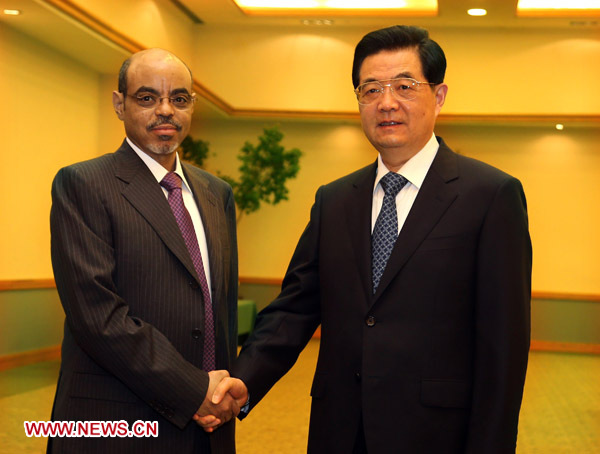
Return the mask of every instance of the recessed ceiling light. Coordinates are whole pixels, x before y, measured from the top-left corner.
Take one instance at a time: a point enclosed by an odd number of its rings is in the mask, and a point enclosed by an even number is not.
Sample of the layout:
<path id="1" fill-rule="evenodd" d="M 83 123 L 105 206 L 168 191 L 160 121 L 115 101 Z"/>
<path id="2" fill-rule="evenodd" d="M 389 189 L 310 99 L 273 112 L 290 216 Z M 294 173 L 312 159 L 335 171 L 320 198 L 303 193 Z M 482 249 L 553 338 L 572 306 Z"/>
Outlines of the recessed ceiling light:
<path id="1" fill-rule="evenodd" d="M 301 22 L 305 25 L 325 26 L 329 26 L 333 25 L 334 21 L 329 19 L 305 19 Z"/>
<path id="2" fill-rule="evenodd" d="M 328 14 L 346 15 L 359 14 L 374 14 L 424 16 L 432 16 L 437 14 L 438 6 L 437 0 L 233 0 L 244 13 L 251 15 L 269 15 Z"/>
<path id="3" fill-rule="evenodd" d="M 20 10 L 12 9 L 4 9 L 3 12 L 6 15 L 11 15 L 16 16 L 21 14 L 22 13 Z"/>
<path id="4" fill-rule="evenodd" d="M 600 0 L 518 0 L 517 13 L 520 16 L 572 16 L 576 15 L 591 16 L 600 15 Z"/>
<path id="5" fill-rule="evenodd" d="M 564 130 L 564 125 L 562 124 L 556 124 L 555 126 L 557 130 L 561 131 Z"/>
<path id="6" fill-rule="evenodd" d="M 468 15 L 473 16 L 483 16 L 487 15 L 487 10 L 480 8 L 472 8 L 467 11 Z"/>

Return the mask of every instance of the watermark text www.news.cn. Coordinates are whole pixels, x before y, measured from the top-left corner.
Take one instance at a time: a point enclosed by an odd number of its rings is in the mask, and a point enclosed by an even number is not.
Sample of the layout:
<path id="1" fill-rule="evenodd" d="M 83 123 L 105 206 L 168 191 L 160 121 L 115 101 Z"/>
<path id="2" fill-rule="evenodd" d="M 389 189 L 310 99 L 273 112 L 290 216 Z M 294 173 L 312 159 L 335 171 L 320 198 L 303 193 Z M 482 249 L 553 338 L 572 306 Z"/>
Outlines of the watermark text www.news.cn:
<path id="1" fill-rule="evenodd" d="M 136 421 L 130 427 L 127 421 L 122 420 L 120 421 L 24 421 L 24 429 L 27 437 L 136 437 L 158 437 L 158 421 Z"/>

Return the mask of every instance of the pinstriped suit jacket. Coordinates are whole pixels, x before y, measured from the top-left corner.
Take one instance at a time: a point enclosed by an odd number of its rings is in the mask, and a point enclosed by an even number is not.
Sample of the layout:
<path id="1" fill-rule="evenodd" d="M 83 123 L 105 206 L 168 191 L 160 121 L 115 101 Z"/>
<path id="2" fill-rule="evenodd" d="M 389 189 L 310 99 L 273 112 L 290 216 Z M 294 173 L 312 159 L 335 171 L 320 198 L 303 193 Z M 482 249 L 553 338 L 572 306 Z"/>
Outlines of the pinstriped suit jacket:
<path id="1" fill-rule="evenodd" d="M 175 219 L 159 185 L 147 167 L 125 141 L 117 152 L 61 169 L 52 184 L 51 251 L 56 284 L 66 316 L 61 369 L 52 416 L 54 420 L 129 421 L 159 421 L 159 438 L 53 438 L 48 445 L 51 452 L 126 453 L 203 452 L 210 441 L 213 454 L 234 452 L 234 423 L 227 424 L 208 436 L 190 419 L 205 399 L 209 378 L 202 368 L 204 309 L 199 280 Z M 184 163 L 183 168 L 199 208 L 206 232 L 209 254 L 217 343 L 217 369 L 228 369 L 236 355 L 237 333 L 237 255 L 234 200 L 231 189 L 225 182 L 199 169 Z"/>

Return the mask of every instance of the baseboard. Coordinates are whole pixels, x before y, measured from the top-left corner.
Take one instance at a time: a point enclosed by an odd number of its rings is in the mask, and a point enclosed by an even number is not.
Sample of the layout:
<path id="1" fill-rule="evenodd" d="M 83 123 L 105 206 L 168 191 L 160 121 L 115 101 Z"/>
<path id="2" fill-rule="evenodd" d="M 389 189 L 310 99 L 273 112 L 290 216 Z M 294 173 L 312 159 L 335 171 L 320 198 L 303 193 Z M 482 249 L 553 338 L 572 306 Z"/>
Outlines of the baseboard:
<path id="1" fill-rule="evenodd" d="M 600 354 L 600 344 L 572 343 L 549 341 L 532 340 L 530 348 L 531 351 L 556 352 L 574 353 L 595 354 Z"/>
<path id="2" fill-rule="evenodd" d="M 61 348 L 60 344 L 55 346 L 49 347 L 37 350 L 29 351 L 8 355 L 0 356 L 0 371 L 42 362 L 60 359 L 61 355 Z"/>
<path id="3" fill-rule="evenodd" d="M 54 279 L 51 278 L 47 279 L 42 279 L 8 280 L 0 280 L 0 291 L 28 290 L 39 289 L 51 289 L 56 287 Z"/>
<path id="4" fill-rule="evenodd" d="M 12 368 L 24 366 L 41 362 L 60 359 L 61 353 L 61 349 L 60 344 L 42 349 L 17 353 L 15 354 L 0 356 L 0 371 L 7 370 Z M 600 344 L 571 343 L 547 341 L 532 340 L 530 349 L 531 351 L 554 352 L 594 354 L 600 354 Z M 314 334 L 312 338 L 320 339 L 320 326 Z"/>

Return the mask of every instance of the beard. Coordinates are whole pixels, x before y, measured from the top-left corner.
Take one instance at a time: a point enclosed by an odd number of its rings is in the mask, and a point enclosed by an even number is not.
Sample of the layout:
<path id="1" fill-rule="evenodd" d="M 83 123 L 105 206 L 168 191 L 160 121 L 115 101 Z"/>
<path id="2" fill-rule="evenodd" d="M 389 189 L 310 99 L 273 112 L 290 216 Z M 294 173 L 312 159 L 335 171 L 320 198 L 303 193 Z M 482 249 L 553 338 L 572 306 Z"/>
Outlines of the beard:
<path id="1" fill-rule="evenodd" d="M 166 155 L 170 154 L 178 149 L 180 142 L 173 142 L 174 137 L 169 135 L 159 136 L 165 143 L 152 143 L 148 144 L 148 148 L 152 153 L 160 155 Z M 182 125 L 171 118 L 165 117 L 161 117 L 156 121 L 147 126 L 147 130 L 150 131 L 154 128 L 161 125 L 168 124 L 174 126 L 178 132 L 182 130 Z"/>
<path id="2" fill-rule="evenodd" d="M 157 144 L 148 144 L 147 147 L 152 153 L 159 155 L 166 155 L 170 154 L 178 149 L 180 143 L 175 143 L 169 142 L 171 143 Z"/>

